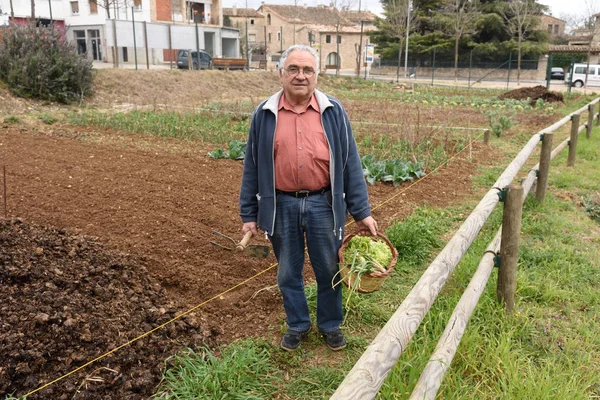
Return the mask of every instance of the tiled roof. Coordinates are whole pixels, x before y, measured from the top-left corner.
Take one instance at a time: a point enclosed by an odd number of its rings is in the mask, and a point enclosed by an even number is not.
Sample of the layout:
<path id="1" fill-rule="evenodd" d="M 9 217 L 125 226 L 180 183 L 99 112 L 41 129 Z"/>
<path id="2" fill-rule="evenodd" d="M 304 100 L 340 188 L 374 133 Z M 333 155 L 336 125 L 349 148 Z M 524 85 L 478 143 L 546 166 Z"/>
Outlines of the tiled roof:
<path id="1" fill-rule="evenodd" d="M 346 12 L 345 17 L 356 24 L 360 24 L 360 21 L 368 22 L 372 22 L 375 20 L 376 16 L 375 14 L 368 11 L 361 11 L 360 13 L 356 10 L 350 10 Z"/>
<path id="2" fill-rule="evenodd" d="M 547 14 L 543 14 L 542 17 L 549 18 L 563 22 L 565 22 L 565 21 L 561 19 L 551 15 Z"/>
<path id="3" fill-rule="evenodd" d="M 223 16 L 236 17 L 248 17 L 259 18 L 264 16 L 256 10 L 252 8 L 223 8 L 222 10 Z"/>
<path id="4" fill-rule="evenodd" d="M 549 45 L 549 53 L 561 52 L 568 53 L 587 53 L 588 49 L 588 46 L 565 45 Z M 591 53 L 600 53 L 600 46 L 591 46 Z"/>
<path id="5" fill-rule="evenodd" d="M 330 26 L 336 24 L 339 17 L 341 25 L 353 25 L 355 24 L 344 17 L 344 12 L 340 12 L 336 9 L 332 7 L 322 5 L 317 7 L 300 6 L 265 4 L 264 4 L 259 8 L 259 12 L 266 14 L 269 12 L 273 12 L 286 21 L 292 22 L 308 24 L 325 25 Z"/>
<path id="6" fill-rule="evenodd" d="M 335 26 L 331 25 L 325 25 L 307 24 L 300 29 L 306 29 L 314 32 L 327 33 L 336 33 L 337 31 Z M 360 33 L 360 26 L 342 26 L 339 30 L 340 33 Z M 362 29 L 364 33 L 376 30 L 376 27 L 366 26 Z"/>

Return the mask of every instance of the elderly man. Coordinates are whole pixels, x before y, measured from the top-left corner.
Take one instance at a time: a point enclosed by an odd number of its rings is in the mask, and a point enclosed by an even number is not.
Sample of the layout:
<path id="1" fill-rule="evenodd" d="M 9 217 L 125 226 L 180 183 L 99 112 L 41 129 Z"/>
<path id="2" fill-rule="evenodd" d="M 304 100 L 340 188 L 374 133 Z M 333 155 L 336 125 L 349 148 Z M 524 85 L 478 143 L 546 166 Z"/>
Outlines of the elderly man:
<path id="1" fill-rule="evenodd" d="M 342 242 L 347 213 L 351 214 L 360 229 L 376 235 L 377 225 L 371 214 L 366 185 L 357 148 L 346 112 L 338 100 L 315 89 L 318 75 L 319 55 L 312 47 L 295 44 L 284 52 L 279 63 L 279 75 L 282 89 L 257 107 L 253 115 L 247 143 L 240 197 L 240 213 L 243 223 L 242 232 L 257 234 L 257 228 L 263 230 L 270 240 L 279 264 L 277 280 L 287 318 L 288 332 L 282 337 L 281 346 L 286 351 L 294 351 L 308 335 L 312 325 L 304 289 L 303 271 L 305 241 L 317 284 L 317 327 L 329 349 L 340 350 L 346 347 L 346 341 L 340 328 L 343 318 L 341 284 L 332 289 L 332 281 L 338 270 L 338 251 Z"/>

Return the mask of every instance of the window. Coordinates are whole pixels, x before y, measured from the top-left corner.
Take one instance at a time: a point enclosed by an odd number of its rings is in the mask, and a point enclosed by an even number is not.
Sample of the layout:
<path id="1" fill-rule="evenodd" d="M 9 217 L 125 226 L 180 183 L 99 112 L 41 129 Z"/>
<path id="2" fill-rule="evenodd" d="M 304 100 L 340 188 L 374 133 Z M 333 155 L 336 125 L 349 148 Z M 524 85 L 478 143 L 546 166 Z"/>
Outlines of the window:
<path id="1" fill-rule="evenodd" d="M 98 7 L 97 0 L 89 0 L 90 14 L 97 14 L 98 12 Z"/>
<path id="2" fill-rule="evenodd" d="M 268 33 L 268 42 L 271 43 L 271 33 Z"/>
<path id="3" fill-rule="evenodd" d="M 84 54 L 87 52 L 86 41 L 85 31 L 83 30 L 74 30 L 74 35 L 75 37 L 77 50 L 78 54 Z"/>
<path id="4" fill-rule="evenodd" d="M 255 43 L 256 41 L 256 34 L 249 34 L 248 37 L 249 42 L 251 43 Z"/>
<path id="5" fill-rule="evenodd" d="M 251 19 L 250 22 L 251 25 L 254 25 L 254 19 Z"/>
<path id="6" fill-rule="evenodd" d="M 267 25 L 271 25 L 271 16 L 269 13 L 267 16 Z"/>
<path id="7" fill-rule="evenodd" d="M 133 0 L 134 9 L 137 10 L 141 10 L 142 8 L 142 0 Z"/>
<path id="8" fill-rule="evenodd" d="M 277 32 L 277 40 L 280 41 L 281 41 L 281 32 Z"/>
<path id="9" fill-rule="evenodd" d="M 326 35 L 326 43 L 331 43 L 331 35 Z"/>
<path id="10" fill-rule="evenodd" d="M 342 39 L 341 35 L 337 35 L 337 42 L 338 44 L 342 43 Z"/>
<path id="11" fill-rule="evenodd" d="M 552 24 L 548 24 L 547 32 L 548 31 L 550 33 L 552 33 L 553 26 Z"/>
<path id="12" fill-rule="evenodd" d="M 586 74 L 586 69 L 588 68 L 580 66 L 575 68 L 575 74 Z"/>
<path id="13" fill-rule="evenodd" d="M 73 15 L 78 15 L 79 13 L 79 5 L 78 1 L 72 1 L 70 2 L 71 6 L 71 11 Z"/>
<path id="14" fill-rule="evenodd" d="M 589 75 L 595 75 L 595 67 L 591 67 L 589 71 Z"/>
<path id="15" fill-rule="evenodd" d="M 559 34 L 559 25 L 554 25 L 554 34 Z"/>

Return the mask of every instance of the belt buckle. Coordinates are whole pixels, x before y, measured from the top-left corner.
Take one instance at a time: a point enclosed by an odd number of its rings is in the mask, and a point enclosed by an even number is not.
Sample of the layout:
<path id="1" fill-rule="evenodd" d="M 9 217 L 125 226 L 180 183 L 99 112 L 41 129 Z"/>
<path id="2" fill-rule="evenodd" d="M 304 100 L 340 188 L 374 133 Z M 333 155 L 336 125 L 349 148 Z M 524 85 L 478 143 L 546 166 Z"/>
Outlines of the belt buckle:
<path id="1" fill-rule="evenodd" d="M 310 191 L 308 190 L 300 190 L 296 192 L 296 197 L 299 198 L 308 197 L 310 193 Z"/>

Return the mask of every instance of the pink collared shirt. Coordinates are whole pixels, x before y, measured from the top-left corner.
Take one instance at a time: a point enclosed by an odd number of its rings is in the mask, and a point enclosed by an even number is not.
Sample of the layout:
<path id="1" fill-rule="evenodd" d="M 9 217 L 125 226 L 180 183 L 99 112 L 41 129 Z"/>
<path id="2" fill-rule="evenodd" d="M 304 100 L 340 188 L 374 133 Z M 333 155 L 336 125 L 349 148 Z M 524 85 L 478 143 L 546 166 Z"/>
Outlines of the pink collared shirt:
<path id="1" fill-rule="evenodd" d="M 283 93 L 279 101 L 277 125 L 275 135 L 274 153 L 275 171 L 275 188 L 282 191 L 317 190 L 330 185 L 329 167 L 330 157 L 328 144 L 321 121 L 320 109 L 314 94 L 306 107 L 299 112 L 295 112 Z"/>

